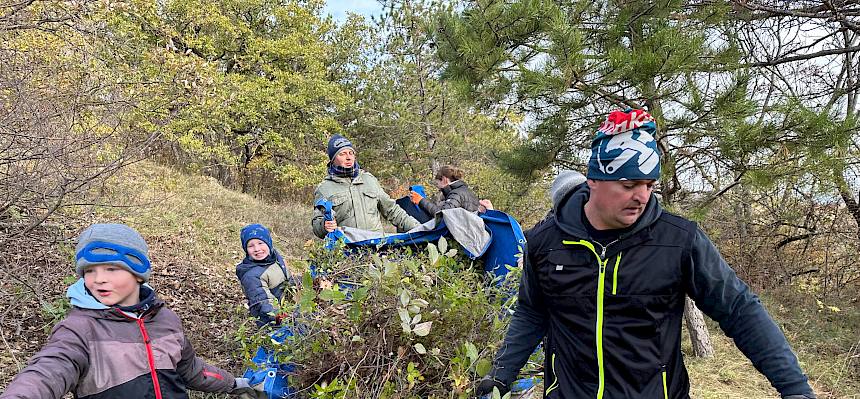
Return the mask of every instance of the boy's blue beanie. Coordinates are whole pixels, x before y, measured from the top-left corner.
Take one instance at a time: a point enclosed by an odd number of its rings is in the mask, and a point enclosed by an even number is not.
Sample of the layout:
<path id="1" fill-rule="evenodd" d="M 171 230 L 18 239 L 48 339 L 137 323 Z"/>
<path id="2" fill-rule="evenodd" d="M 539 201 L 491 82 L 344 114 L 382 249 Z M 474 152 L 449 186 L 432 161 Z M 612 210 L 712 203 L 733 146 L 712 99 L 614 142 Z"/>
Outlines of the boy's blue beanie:
<path id="1" fill-rule="evenodd" d="M 151 271 L 151 267 L 148 257 L 148 247 L 142 236 L 132 228 L 123 224 L 92 224 L 79 235 L 75 250 L 76 256 L 76 273 L 83 278 L 85 268 L 90 265 L 103 264 L 109 264 L 123 267 L 136 276 L 140 277 L 144 282 L 148 281 Z"/>
<path id="2" fill-rule="evenodd" d="M 247 253 L 247 242 L 251 239 L 259 239 L 268 245 L 270 252 L 273 250 L 273 244 L 270 232 L 266 227 L 260 224 L 250 224 L 242 228 L 241 233 L 242 249 Z"/>
<path id="3" fill-rule="evenodd" d="M 656 129 L 656 124 L 652 116 L 643 110 L 628 109 L 624 111 L 614 111 L 609 114 L 606 120 L 600 127 L 592 143 L 592 152 L 588 167 L 587 178 L 595 180 L 657 180 L 660 176 L 660 154 L 654 136 Z"/>
<path id="4" fill-rule="evenodd" d="M 349 147 L 354 149 L 352 143 L 345 137 L 339 134 L 335 134 L 328 140 L 327 153 L 330 161 L 343 149 Z"/>

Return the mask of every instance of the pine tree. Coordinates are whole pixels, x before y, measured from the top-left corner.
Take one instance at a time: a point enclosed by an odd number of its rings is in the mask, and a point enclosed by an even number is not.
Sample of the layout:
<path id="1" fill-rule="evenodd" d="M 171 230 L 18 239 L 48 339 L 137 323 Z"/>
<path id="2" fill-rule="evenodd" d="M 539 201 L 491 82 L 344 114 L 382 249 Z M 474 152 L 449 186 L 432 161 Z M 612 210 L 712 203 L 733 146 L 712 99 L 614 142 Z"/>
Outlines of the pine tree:
<path id="1" fill-rule="evenodd" d="M 459 84 L 487 108 L 512 105 L 533 118 L 528 145 L 508 154 L 505 162 L 509 168 L 525 173 L 555 165 L 585 170 L 590 140 L 601 118 L 614 108 L 645 108 L 656 118 L 658 127 L 656 138 L 662 153 L 663 172 L 660 181 L 660 192 L 665 206 L 673 207 L 682 188 L 682 182 L 692 171 L 706 173 L 714 152 L 721 144 L 722 137 L 706 134 L 722 120 L 742 117 L 745 103 L 743 76 L 730 72 L 738 66 L 740 56 L 730 30 L 724 27 L 729 8 L 716 2 L 703 4 L 677 0 L 656 2 L 646 1 L 570 1 L 523 0 L 513 1 L 481 0 L 470 3 L 463 11 L 449 13 L 440 17 L 437 38 L 440 56 L 446 63 L 445 77 Z M 725 184 L 717 178 L 708 182 L 716 192 Z M 693 338 L 707 336 L 706 332 L 697 334 Z M 688 325 L 704 325 L 693 320 Z"/>

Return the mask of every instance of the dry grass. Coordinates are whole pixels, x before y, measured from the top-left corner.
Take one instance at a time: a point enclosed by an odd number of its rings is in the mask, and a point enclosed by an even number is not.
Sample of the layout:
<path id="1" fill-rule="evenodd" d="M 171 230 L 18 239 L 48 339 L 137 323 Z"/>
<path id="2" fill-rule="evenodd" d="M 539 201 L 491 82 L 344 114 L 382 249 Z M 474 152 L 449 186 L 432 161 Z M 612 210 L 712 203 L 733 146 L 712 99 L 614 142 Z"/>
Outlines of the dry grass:
<path id="1" fill-rule="evenodd" d="M 763 297 L 763 303 L 782 329 L 799 358 L 803 370 L 809 376 L 810 382 L 820 399 L 860 399 L 860 359 L 858 346 L 860 342 L 860 309 L 848 303 L 838 313 L 825 309 L 820 309 L 815 300 L 801 295 L 789 287 L 776 291 L 772 291 Z M 759 373 L 737 348 L 731 339 L 725 336 L 715 323 L 707 320 L 716 354 L 714 359 L 685 358 L 691 380 L 691 395 L 693 399 L 713 399 L 736 398 L 762 399 L 779 397 L 764 376 Z M 689 338 L 685 330 L 683 346 L 684 353 L 691 353 Z"/>
<path id="2" fill-rule="evenodd" d="M 714 323 L 709 323 L 711 336 L 715 351 L 715 357 L 711 359 L 701 359 L 686 357 L 685 360 L 691 380 L 691 398 L 696 399 L 723 399 L 732 398 L 763 399 L 780 398 L 763 375 L 759 373 L 734 345 L 733 341 L 723 334 Z M 690 353 L 689 338 L 685 331 L 684 353 Z"/>

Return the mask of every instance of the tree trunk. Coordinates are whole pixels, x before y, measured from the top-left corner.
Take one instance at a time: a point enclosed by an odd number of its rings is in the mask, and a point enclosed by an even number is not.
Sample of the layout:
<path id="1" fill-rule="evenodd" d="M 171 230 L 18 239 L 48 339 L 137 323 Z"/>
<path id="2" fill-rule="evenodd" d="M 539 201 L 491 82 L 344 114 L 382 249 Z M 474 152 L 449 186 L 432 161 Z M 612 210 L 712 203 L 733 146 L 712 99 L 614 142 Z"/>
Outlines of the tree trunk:
<path id="1" fill-rule="evenodd" d="M 655 139 L 662 153 L 661 160 L 662 169 L 660 178 L 662 202 L 667 205 L 673 204 L 675 194 L 680 190 L 680 186 L 675 155 L 670 149 L 668 139 L 663 132 L 667 130 L 666 121 L 663 111 L 662 103 L 657 91 L 656 77 L 644 81 L 641 87 L 642 94 L 645 98 L 645 105 L 657 124 L 657 129 Z M 695 357 L 713 357 L 713 348 L 703 316 L 690 298 L 686 297 L 684 316 L 688 327 Z M 641 25 L 634 25 L 630 30 L 631 34 L 630 38 L 634 48 L 644 36 L 644 30 Z"/>
<path id="2" fill-rule="evenodd" d="M 860 242 L 860 204 L 856 198 L 854 193 L 848 183 L 843 176 L 843 171 L 840 169 L 833 169 L 833 180 L 836 184 L 839 194 L 846 206 L 848 213 L 855 221 L 858 227 L 857 232 L 858 242 Z"/>
<path id="3" fill-rule="evenodd" d="M 690 335 L 694 357 L 709 358 L 714 357 L 714 350 L 710 339 L 709 332 L 705 323 L 703 315 L 692 300 L 688 297 L 685 297 L 685 309 L 684 314 L 686 325 Z"/>
<path id="4" fill-rule="evenodd" d="M 860 241 L 860 205 L 855 198 L 854 194 L 844 178 L 842 170 L 834 170 L 834 176 L 839 190 L 840 196 L 845 203 L 849 213 L 855 221 L 858 227 L 857 233 L 858 241 Z M 857 116 L 860 112 L 857 108 L 857 99 L 858 91 L 855 80 L 854 71 L 854 53 L 850 52 L 845 55 L 844 67 L 848 77 L 845 86 L 852 88 L 848 93 L 847 113 Z M 845 41 L 845 47 L 849 47 L 855 44 L 857 36 L 846 31 L 842 33 Z"/>
<path id="5" fill-rule="evenodd" d="M 244 147 L 244 158 L 242 163 L 240 167 L 241 169 L 242 182 L 241 183 L 241 192 L 248 194 L 250 187 L 250 176 L 249 165 L 252 159 L 253 154 L 250 148 L 250 144 L 246 144 Z"/>
<path id="6" fill-rule="evenodd" d="M 855 199 L 853 193 L 848 189 L 847 184 L 840 187 L 839 191 L 842 198 L 846 205 L 848 211 L 851 215 L 855 221 L 858 227 L 857 236 L 858 234 L 858 240 L 860 240 L 860 205 Z"/>
<path id="7" fill-rule="evenodd" d="M 441 165 L 434 151 L 437 139 L 437 134 L 433 131 L 430 119 L 430 115 L 435 108 L 428 105 L 429 98 L 425 84 L 427 77 L 423 65 L 423 60 L 420 48 L 415 52 L 417 53 L 416 62 L 419 86 L 421 123 L 423 128 L 423 132 L 427 145 L 427 149 L 430 161 L 429 165 L 431 173 L 435 174 L 439 169 Z"/>

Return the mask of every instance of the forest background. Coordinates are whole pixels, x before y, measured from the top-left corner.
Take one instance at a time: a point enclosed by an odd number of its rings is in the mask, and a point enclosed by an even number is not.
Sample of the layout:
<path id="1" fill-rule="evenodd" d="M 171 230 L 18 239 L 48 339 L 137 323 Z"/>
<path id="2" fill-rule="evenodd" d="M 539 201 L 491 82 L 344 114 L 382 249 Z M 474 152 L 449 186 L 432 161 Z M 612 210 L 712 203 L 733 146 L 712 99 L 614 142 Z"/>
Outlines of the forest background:
<path id="1" fill-rule="evenodd" d="M 664 168 L 657 190 L 666 208 L 700 222 L 738 274 L 760 294 L 792 343 L 821 397 L 860 398 L 860 205 L 860 133 L 858 129 L 860 82 L 860 4 L 855 1 L 662 1 L 490 0 L 468 1 L 393 0 L 381 2 L 382 14 L 372 19 L 353 14 L 339 22 L 324 13 L 324 1 L 254 0 L 112 1 L 0 0 L 0 341 L 0 386 L 4 386 L 46 339 L 48 330 L 65 312 L 64 291 L 72 277 L 72 241 L 81 228 L 95 221 L 119 220 L 140 229 L 152 246 L 156 287 L 185 320 L 201 355 L 238 372 L 243 297 L 231 269 L 240 256 L 237 231 L 247 222 L 267 222 L 296 271 L 318 245 L 309 230 L 312 189 L 325 175 L 325 143 L 332 133 L 342 133 L 354 141 L 361 166 L 378 176 L 394 198 L 404 194 L 411 183 L 429 184 L 434 169 L 446 163 L 459 165 L 476 192 L 529 227 L 542 218 L 549 207 L 546 188 L 559 169 L 585 170 L 591 137 L 608 110 L 646 107 L 656 119 Z M 730 344 L 716 337 L 717 358 L 691 364 L 695 397 L 770 397 L 774 395 Z M 452 381 L 432 381 L 451 389 Z"/>

